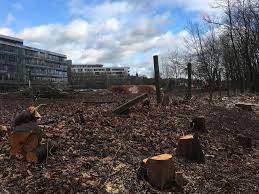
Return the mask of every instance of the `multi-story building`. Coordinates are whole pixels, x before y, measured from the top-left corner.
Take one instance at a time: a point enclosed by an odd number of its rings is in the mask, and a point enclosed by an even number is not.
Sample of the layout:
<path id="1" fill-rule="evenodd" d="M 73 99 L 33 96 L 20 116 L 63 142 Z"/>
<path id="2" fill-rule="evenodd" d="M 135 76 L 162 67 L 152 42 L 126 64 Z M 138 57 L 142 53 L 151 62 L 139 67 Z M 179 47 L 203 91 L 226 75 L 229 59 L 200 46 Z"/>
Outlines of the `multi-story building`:
<path id="1" fill-rule="evenodd" d="M 71 67 L 71 71 L 75 73 L 79 73 L 83 74 L 86 78 L 102 78 L 105 76 L 116 79 L 117 78 L 121 78 L 128 77 L 129 73 L 129 68 L 127 67 L 105 67 L 101 64 L 89 64 L 87 65 L 72 65 Z"/>
<path id="2" fill-rule="evenodd" d="M 4 87 L 11 86 L 18 87 L 16 86 L 27 84 L 30 80 L 32 84 L 33 83 L 43 83 L 66 84 L 68 80 L 67 71 L 68 65 L 72 63 L 65 55 L 52 52 L 23 45 L 23 40 L 17 38 L 1 35 L 0 36 L 0 86 Z"/>
<path id="3" fill-rule="evenodd" d="M 71 70 L 70 83 L 72 83 L 72 85 L 78 85 L 78 87 L 104 87 L 110 84 L 114 84 L 123 83 L 127 81 L 129 77 L 129 67 L 105 67 L 101 64 L 85 64 L 83 65 L 71 65 Z"/>

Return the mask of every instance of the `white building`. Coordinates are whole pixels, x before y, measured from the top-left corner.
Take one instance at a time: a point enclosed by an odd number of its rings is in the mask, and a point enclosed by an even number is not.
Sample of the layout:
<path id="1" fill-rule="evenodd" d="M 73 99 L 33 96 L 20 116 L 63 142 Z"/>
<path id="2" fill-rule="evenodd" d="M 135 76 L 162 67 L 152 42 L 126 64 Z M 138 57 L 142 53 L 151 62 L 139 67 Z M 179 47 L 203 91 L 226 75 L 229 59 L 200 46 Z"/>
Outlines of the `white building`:
<path id="1" fill-rule="evenodd" d="M 129 67 L 105 67 L 101 64 L 85 64 L 81 65 L 72 65 L 71 68 L 71 72 L 74 73 L 80 74 L 91 77 L 104 77 L 104 76 L 120 78 L 129 76 Z"/>

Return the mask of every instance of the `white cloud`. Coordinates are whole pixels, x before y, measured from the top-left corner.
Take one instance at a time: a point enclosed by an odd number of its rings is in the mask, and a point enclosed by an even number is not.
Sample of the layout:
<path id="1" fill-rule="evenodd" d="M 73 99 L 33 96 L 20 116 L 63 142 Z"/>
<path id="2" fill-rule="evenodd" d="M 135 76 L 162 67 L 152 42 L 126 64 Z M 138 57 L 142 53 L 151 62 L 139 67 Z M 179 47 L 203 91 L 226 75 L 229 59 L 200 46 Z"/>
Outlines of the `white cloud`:
<path id="1" fill-rule="evenodd" d="M 101 3 L 97 4 L 92 4 L 87 1 L 79 0 L 70 0 L 69 3 L 70 13 L 74 16 L 76 17 L 81 16 L 87 18 L 98 20 L 102 20 L 106 18 L 118 17 L 126 13 L 130 13 L 133 9 L 132 5 L 126 1 L 105 1 Z"/>
<path id="2" fill-rule="evenodd" d="M 103 63 L 108 65 L 129 66 L 132 74 L 137 73 L 152 76 L 153 72 L 153 65 L 152 56 L 154 52 L 164 53 L 176 48 L 184 50 L 184 39 L 189 36 L 188 32 L 184 30 L 178 33 L 172 33 L 169 29 L 163 28 L 172 20 L 170 11 L 166 11 L 159 14 L 153 11 L 156 1 L 149 1 L 145 0 L 141 1 L 134 0 L 130 1 L 107 1 L 97 4 L 85 3 L 81 0 L 71 0 L 69 4 L 70 12 L 73 16 L 70 22 L 65 24 L 59 23 L 35 26 L 24 29 L 14 33 L 10 28 L 0 28 L 0 33 L 8 35 L 16 36 L 25 40 L 25 44 L 27 45 L 65 54 L 72 59 L 74 63 Z M 178 4 L 182 3 L 187 9 L 190 4 L 179 0 L 175 0 Z M 159 3 L 172 3 L 172 1 L 163 0 Z M 200 10 L 201 4 L 195 8 Z"/>
<path id="3" fill-rule="evenodd" d="M 153 2 L 153 7 L 163 6 L 180 7 L 181 7 L 188 11 L 203 11 L 201 12 L 208 11 L 214 11 L 216 10 L 212 7 L 215 5 L 215 0 L 179 0 L 161 0 L 157 1 L 155 0 L 151 0 L 152 4 Z"/>
<path id="4" fill-rule="evenodd" d="M 6 28 L 0 28 L 0 34 L 8 36 L 10 36 L 14 35 L 14 33 L 10 28 L 4 27 Z"/>
<path id="5" fill-rule="evenodd" d="M 117 29 L 117 24 L 109 30 L 106 25 L 100 25 L 93 23 L 89 23 L 85 20 L 79 19 L 81 20 L 74 20 L 65 25 L 57 24 L 44 25 L 28 28 L 14 34 L 9 28 L 0 29 L 0 33 L 17 36 L 25 40 L 25 44 L 28 45 L 66 54 L 69 58 L 73 59 L 74 63 L 103 63 L 109 65 L 121 65 L 130 66 L 131 70 L 131 73 L 139 72 L 139 74 L 145 74 L 152 75 L 153 70 L 152 61 L 152 54 L 157 51 L 162 52 L 166 52 L 170 49 L 178 47 L 184 44 L 183 38 L 189 34 L 185 31 L 175 34 L 169 31 L 164 33 L 160 33 L 150 25 L 144 25 L 145 23 L 149 23 L 149 21 L 139 21 L 144 24 L 140 30 L 138 25 L 131 29 L 124 28 L 118 31 L 113 29 Z M 108 20 L 103 23 L 118 23 L 114 20 Z"/>
<path id="6" fill-rule="evenodd" d="M 8 26 L 13 23 L 16 19 L 12 13 L 9 13 L 6 18 L 5 21 L 5 25 Z"/>

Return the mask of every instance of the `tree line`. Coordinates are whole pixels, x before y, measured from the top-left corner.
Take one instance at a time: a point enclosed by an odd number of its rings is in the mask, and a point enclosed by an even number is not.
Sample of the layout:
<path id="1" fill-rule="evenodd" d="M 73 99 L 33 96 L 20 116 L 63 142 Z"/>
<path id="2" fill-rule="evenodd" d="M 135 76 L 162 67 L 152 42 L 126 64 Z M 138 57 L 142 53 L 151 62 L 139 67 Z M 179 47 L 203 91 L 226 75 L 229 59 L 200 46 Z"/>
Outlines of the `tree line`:
<path id="1" fill-rule="evenodd" d="M 179 53 L 174 51 L 169 54 L 165 68 L 165 72 L 169 72 L 167 68 L 171 69 L 174 75 L 179 75 L 179 73 L 184 71 L 188 61 L 192 62 L 193 66 L 193 74 L 198 78 L 204 81 L 212 97 L 212 94 L 216 87 L 219 90 L 224 82 L 224 88 L 228 91 L 228 95 L 231 91 L 235 94 L 239 92 L 243 93 L 247 91 L 254 92 L 259 92 L 259 0 L 215 0 L 214 8 L 220 11 L 218 12 L 218 16 L 204 15 L 202 24 L 192 22 L 188 25 L 188 29 L 191 35 L 186 41 L 189 53 L 186 55 L 179 57 Z"/>

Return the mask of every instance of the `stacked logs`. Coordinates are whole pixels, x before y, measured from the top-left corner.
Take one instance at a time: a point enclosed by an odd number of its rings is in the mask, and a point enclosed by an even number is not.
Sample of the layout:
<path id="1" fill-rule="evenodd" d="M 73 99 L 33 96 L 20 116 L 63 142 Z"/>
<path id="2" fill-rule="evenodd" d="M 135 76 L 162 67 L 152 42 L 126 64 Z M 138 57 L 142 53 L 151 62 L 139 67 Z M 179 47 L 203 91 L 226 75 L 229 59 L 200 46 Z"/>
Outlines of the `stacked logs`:
<path id="1" fill-rule="evenodd" d="M 10 151 L 10 155 L 13 156 L 23 156 L 29 162 L 39 162 L 43 160 L 46 156 L 47 154 L 47 146 L 45 145 L 41 145 L 42 135 L 43 137 L 43 132 L 36 122 L 41 116 L 38 112 L 38 110 L 40 106 L 36 107 L 32 106 L 23 111 L 14 118 L 13 125 L 13 129 L 10 135 L 9 139 L 11 147 Z"/>

